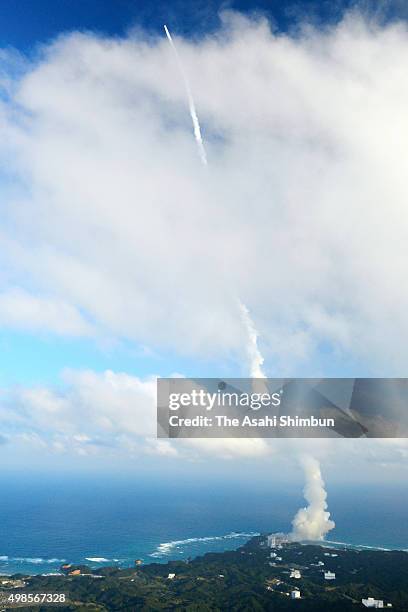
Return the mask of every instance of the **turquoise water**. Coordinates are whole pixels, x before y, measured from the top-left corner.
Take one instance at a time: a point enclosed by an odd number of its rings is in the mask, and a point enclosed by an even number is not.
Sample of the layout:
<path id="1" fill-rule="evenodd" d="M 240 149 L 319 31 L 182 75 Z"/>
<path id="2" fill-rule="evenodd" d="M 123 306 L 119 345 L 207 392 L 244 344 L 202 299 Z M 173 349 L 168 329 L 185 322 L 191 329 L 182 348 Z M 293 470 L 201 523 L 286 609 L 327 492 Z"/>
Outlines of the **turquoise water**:
<path id="1" fill-rule="evenodd" d="M 0 481 L 2 496 L 0 514 L 0 573 L 9 574 L 17 572 L 48 573 L 56 572 L 62 562 L 85 563 L 93 567 L 108 565 L 129 566 L 139 557 L 146 563 L 198 555 L 210 551 L 220 551 L 241 546 L 252 534 L 276 531 L 288 531 L 293 514 L 304 502 L 301 492 L 285 485 L 270 483 L 183 482 L 179 484 L 127 477 L 120 480 L 85 477 L 72 477 L 22 480 L 2 477 Z M 382 486 L 329 488 L 329 507 L 336 524 L 328 539 L 336 542 L 382 548 L 408 549 L 408 487 Z"/>

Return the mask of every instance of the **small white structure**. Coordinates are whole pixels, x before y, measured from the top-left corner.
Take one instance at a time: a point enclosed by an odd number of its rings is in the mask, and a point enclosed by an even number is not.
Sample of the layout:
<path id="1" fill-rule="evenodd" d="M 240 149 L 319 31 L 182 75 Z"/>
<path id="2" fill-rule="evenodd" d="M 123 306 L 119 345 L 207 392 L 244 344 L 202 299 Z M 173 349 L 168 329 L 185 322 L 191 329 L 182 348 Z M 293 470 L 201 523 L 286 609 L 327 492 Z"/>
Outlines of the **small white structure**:
<path id="1" fill-rule="evenodd" d="M 289 538 L 287 534 L 281 533 L 275 533 L 267 536 L 267 543 L 268 547 L 274 548 L 276 547 L 280 547 L 284 544 L 290 543 L 289 542 Z"/>
<path id="2" fill-rule="evenodd" d="M 270 555 L 271 558 L 276 558 L 277 556 L 278 555 L 274 552 L 271 552 Z"/>
<path id="3" fill-rule="evenodd" d="M 366 599 L 362 599 L 362 603 L 364 607 L 371 608 L 376 608 L 374 609 L 384 608 L 384 604 L 383 600 L 379 600 L 372 598 L 374 597 L 369 597 Z"/>
<path id="4" fill-rule="evenodd" d="M 324 579 L 327 580 L 334 580 L 336 577 L 335 573 L 330 571 L 326 571 L 325 573 L 324 571 Z"/>
<path id="5" fill-rule="evenodd" d="M 290 540 L 288 534 L 286 533 L 272 533 L 268 535 L 267 542 L 267 543 L 270 548 L 281 548 L 283 544 L 289 544 Z"/>
<path id="6" fill-rule="evenodd" d="M 290 574 L 290 578 L 300 579 L 301 578 L 301 574 L 299 570 L 297 569 L 292 569 Z"/>
<path id="7" fill-rule="evenodd" d="M 299 590 L 295 590 L 291 591 L 291 597 L 292 599 L 296 599 L 301 598 L 301 594 Z"/>
<path id="8" fill-rule="evenodd" d="M 276 545 L 276 534 L 272 534 L 267 536 L 267 546 L 270 547 L 275 547 Z"/>
<path id="9" fill-rule="evenodd" d="M 174 573 L 169 573 L 167 578 L 170 580 L 173 580 L 175 578 L 176 574 Z"/>

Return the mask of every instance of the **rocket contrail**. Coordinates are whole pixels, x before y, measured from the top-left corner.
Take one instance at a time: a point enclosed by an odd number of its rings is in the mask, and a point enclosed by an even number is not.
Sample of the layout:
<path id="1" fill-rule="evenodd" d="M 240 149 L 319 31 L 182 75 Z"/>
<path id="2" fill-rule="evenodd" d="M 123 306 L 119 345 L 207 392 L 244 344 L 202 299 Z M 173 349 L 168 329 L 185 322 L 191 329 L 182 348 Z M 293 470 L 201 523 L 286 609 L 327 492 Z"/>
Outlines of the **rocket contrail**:
<path id="1" fill-rule="evenodd" d="M 248 308 L 241 302 L 239 302 L 239 306 L 243 323 L 247 334 L 247 351 L 250 364 L 250 378 L 266 378 L 262 368 L 264 361 L 264 359 L 258 347 L 258 333 L 252 320 Z"/>
<path id="2" fill-rule="evenodd" d="M 178 53 L 170 33 L 166 25 L 164 25 L 164 28 L 166 35 L 173 50 L 176 58 L 179 70 L 183 79 L 186 91 L 190 113 L 193 125 L 194 136 L 197 143 L 199 155 L 201 160 L 204 165 L 207 165 L 207 158 L 204 146 L 199 122 L 192 94 L 187 76 L 185 72 Z"/>

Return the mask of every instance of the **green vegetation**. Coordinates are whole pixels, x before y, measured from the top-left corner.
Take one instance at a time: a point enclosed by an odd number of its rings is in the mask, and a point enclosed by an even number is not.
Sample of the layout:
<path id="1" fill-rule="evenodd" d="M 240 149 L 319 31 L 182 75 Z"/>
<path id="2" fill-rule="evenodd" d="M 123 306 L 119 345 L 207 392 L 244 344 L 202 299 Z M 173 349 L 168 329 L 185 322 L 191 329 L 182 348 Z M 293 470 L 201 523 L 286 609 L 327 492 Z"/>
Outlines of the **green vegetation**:
<path id="1" fill-rule="evenodd" d="M 66 593 L 68 603 L 59 606 L 59 610 L 80 612 L 123 611 L 165 611 L 200 612 L 229 610 L 247 612 L 283 610 L 316 611 L 333 611 L 365 610 L 360 600 L 369 596 L 393 603 L 393 611 L 408 611 L 408 553 L 397 551 L 341 550 L 312 545 L 289 544 L 274 552 L 283 560 L 272 559 L 264 537 L 260 536 L 252 539 L 238 550 L 221 553 L 210 553 L 190 561 L 172 561 L 166 564 L 155 563 L 128 569 L 107 568 L 96 570 L 77 566 L 66 569 L 66 575 L 23 577 L 27 585 L 17 592 L 38 593 Z M 337 579 L 329 581 L 324 579 L 324 570 L 335 572 Z M 32 607 L 20 607 L 19 610 L 50 610 L 45 605 Z M 299 588 L 301 599 L 291 599 L 290 592 Z M 292 569 L 299 569 L 302 578 L 290 578 Z M 67 573 L 77 568 L 81 570 L 81 575 L 72 576 Z M 176 574 L 173 579 L 168 579 L 168 574 Z"/>

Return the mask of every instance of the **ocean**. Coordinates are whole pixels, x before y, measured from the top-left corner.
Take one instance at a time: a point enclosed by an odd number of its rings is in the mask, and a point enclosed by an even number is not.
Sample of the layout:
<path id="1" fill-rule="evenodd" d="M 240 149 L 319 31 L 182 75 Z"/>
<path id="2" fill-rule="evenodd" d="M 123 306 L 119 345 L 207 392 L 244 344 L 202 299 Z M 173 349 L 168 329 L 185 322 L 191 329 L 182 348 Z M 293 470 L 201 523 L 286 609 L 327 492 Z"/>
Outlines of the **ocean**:
<path id="1" fill-rule="evenodd" d="M 33 574 L 58 572 L 61 563 L 85 563 L 94 568 L 110 565 L 125 567 L 133 565 L 135 559 L 142 559 L 144 563 L 159 562 L 196 556 L 211 551 L 221 551 L 241 546 L 252 534 L 290 530 L 290 522 L 297 509 L 305 503 L 299 488 L 275 482 L 226 482 L 221 480 L 198 482 L 191 479 L 176 483 L 153 478 L 123 477 L 119 479 L 111 477 L 72 476 L 39 478 L 0 476 L 0 575 L 20 572 Z M 335 542 L 379 548 L 408 549 L 408 486 L 374 485 L 329 488 L 329 509 L 337 525 L 328 539 Z"/>

